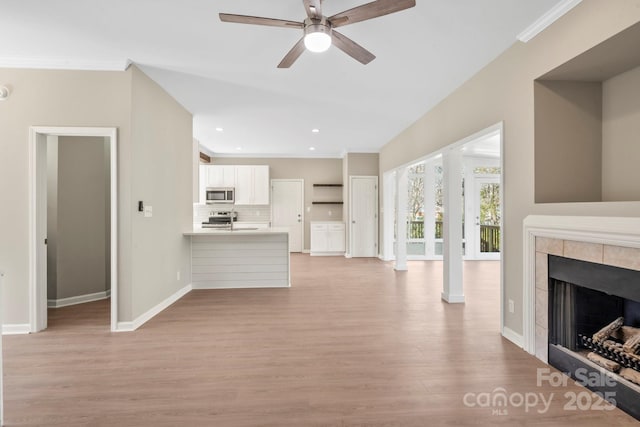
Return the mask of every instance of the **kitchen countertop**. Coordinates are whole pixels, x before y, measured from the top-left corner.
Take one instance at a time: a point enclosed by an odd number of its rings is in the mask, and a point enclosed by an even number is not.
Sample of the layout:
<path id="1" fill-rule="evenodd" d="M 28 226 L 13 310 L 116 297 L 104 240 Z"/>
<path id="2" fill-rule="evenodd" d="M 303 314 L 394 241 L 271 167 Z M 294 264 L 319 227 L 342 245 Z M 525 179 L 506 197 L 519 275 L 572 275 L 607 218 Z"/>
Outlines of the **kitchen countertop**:
<path id="1" fill-rule="evenodd" d="M 235 228 L 234 230 L 210 228 L 205 228 L 198 226 L 194 226 L 192 230 L 182 234 L 185 236 L 192 236 L 215 235 L 263 235 L 284 234 L 288 234 L 288 229 L 283 227 L 274 227 L 263 229 L 251 229 Z"/>

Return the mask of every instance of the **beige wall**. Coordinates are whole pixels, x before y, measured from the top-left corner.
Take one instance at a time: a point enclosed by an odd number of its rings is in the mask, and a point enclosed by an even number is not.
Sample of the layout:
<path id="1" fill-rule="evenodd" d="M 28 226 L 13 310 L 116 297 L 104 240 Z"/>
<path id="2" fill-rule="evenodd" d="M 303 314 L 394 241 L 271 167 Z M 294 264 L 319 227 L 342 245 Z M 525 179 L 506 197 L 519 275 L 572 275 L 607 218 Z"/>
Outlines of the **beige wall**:
<path id="1" fill-rule="evenodd" d="M 307 251 L 310 247 L 310 221 L 343 220 L 343 205 L 313 205 L 314 193 L 318 198 L 327 196 L 314 191 L 313 184 L 342 184 L 342 159 L 290 158 L 237 158 L 217 157 L 212 159 L 212 164 L 225 165 L 270 165 L 270 179 L 304 179 L 305 230 L 304 247 Z"/>
<path id="2" fill-rule="evenodd" d="M 0 69 L 0 81 L 13 87 L 12 93 L 6 101 L 0 102 L 0 198 L 2 205 L 0 213 L 0 269 L 5 271 L 3 316 L 6 324 L 25 324 L 29 323 L 28 205 L 29 159 L 28 150 L 29 126 L 94 126 L 117 127 L 119 136 L 120 228 L 120 286 L 123 291 L 119 306 L 120 317 L 124 319 L 130 318 L 130 298 L 125 297 L 132 287 L 128 272 L 131 268 L 130 237 L 131 199 L 127 184 L 131 181 L 130 140 L 130 91 L 131 72 L 97 72 Z"/>
<path id="3" fill-rule="evenodd" d="M 104 238 L 108 235 L 108 226 L 106 221 L 109 205 L 105 196 L 106 188 L 105 183 L 109 181 L 109 171 L 105 164 L 105 142 L 103 137 L 58 137 L 57 150 L 58 167 L 56 168 L 57 178 L 57 222 L 48 227 L 47 235 L 56 234 L 56 254 L 47 268 L 54 268 L 57 274 L 54 283 L 48 282 L 48 290 L 52 284 L 54 292 L 49 292 L 49 299 L 60 299 L 102 292 L 109 289 L 107 274 L 110 265 L 108 241 Z M 46 156 L 51 157 L 54 146 L 48 144 Z M 48 199 L 52 199 L 53 195 L 48 195 Z"/>
<path id="4" fill-rule="evenodd" d="M 597 82 L 554 81 L 539 81 L 534 83 L 535 113 L 535 199 L 537 203 L 581 202 L 602 201 L 601 183 L 602 147 L 602 84 Z"/>
<path id="5" fill-rule="evenodd" d="M 603 201 L 617 201 L 640 200 L 640 169 L 638 165 L 640 158 L 640 66 L 632 70 L 605 81 L 603 85 L 603 124 L 602 177 Z"/>
<path id="6" fill-rule="evenodd" d="M 9 99 L 0 103 L 0 234 L 0 269 L 5 271 L 4 300 L 4 320 L 6 324 L 29 324 L 28 194 L 29 168 L 28 142 L 30 126 L 65 126 L 116 127 L 118 131 L 118 193 L 119 285 L 118 316 L 120 321 L 130 321 L 163 300 L 176 289 L 186 284 L 190 274 L 188 242 L 181 233 L 191 227 L 192 187 L 192 122 L 190 114 L 134 66 L 125 72 L 106 72 L 0 69 L 0 81 L 13 87 Z M 154 206 L 154 217 L 145 220 L 136 210 L 138 199 Z M 178 268 L 182 278 L 180 284 L 176 278 Z"/>
<path id="7" fill-rule="evenodd" d="M 533 81 L 543 74 L 640 20 L 640 2 L 636 0 L 617 0 L 614 7 L 610 1 L 586 0 L 526 44 L 518 42 L 383 148 L 380 154 L 380 169 L 381 173 L 433 152 L 499 122 L 504 120 L 504 181 L 505 224 L 503 261 L 505 266 L 505 298 L 515 300 L 515 314 L 505 313 L 505 326 L 518 333 L 522 333 L 523 268 L 522 263 L 522 221 L 529 214 L 611 216 L 640 216 L 640 203 L 560 203 L 534 204 L 534 118 Z"/>
<path id="8" fill-rule="evenodd" d="M 146 218 L 134 208 L 132 222 L 132 256 L 135 262 L 132 266 L 133 300 L 132 315 L 134 319 L 189 284 L 191 275 L 190 266 L 190 240 L 181 234 L 192 227 L 192 115 L 135 66 L 132 70 L 132 122 L 131 137 L 134 144 L 132 148 L 132 161 L 135 179 L 131 182 L 131 194 L 134 205 L 140 200 L 153 207 L 153 217 Z M 178 271 L 181 278 L 177 279 Z"/>
<path id="9" fill-rule="evenodd" d="M 47 139 L 47 299 L 57 299 L 57 266 L 58 214 L 58 136 L 48 136 Z"/>

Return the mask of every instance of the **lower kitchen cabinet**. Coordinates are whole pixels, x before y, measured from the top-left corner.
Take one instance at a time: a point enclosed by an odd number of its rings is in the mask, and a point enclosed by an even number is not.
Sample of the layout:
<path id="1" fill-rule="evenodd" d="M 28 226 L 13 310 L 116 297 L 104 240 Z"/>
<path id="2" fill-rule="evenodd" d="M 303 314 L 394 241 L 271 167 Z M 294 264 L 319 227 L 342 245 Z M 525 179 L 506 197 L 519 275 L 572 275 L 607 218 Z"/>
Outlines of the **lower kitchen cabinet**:
<path id="1" fill-rule="evenodd" d="M 310 229 L 310 255 L 315 256 L 344 255 L 345 251 L 345 224 L 341 222 L 330 221 L 328 222 L 311 222 Z"/>

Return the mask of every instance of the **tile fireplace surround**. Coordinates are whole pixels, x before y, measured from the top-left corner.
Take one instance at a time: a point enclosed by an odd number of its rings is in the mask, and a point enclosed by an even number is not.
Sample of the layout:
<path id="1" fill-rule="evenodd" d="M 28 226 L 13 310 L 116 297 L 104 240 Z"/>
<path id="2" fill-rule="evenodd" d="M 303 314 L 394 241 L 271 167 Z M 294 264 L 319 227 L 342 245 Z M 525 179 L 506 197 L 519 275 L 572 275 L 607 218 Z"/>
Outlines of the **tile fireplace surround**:
<path id="1" fill-rule="evenodd" d="M 546 363 L 548 359 L 548 277 L 547 258 L 548 254 L 640 271 L 640 218 L 604 217 L 536 216 L 529 216 L 524 221 L 524 349 Z"/>

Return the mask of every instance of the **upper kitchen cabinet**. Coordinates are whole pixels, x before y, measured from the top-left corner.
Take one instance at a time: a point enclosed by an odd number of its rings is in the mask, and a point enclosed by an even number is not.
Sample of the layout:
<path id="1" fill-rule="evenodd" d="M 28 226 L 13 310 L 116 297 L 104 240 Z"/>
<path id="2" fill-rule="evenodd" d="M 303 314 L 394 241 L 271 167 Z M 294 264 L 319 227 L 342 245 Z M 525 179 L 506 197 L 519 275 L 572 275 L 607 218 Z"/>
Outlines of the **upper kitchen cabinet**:
<path id="1" fill-rule="evenodd" d="M 269 166 L 263 165 L 244 165 L 242 166 L 235 166 L 235 203 L 238 205 L 268 205 L 270 199 L 269 195 L 270 191 L 269 178 Z"/>
<path id="2" fill-rule="evenodd" d="M 231 165 L 199 165 L 199 203 L 204 204 L 206 201 L 205 192 L 207 187 L 235 187 L 235 166 Z"/>
<path id="3" fill-rule="evenodd" d="M 236 174 L 235 172 L 236 166 L 228 165 L 208 165 L 204 167 L 207 169 L 207 176 L 206 187 L 235 187 L 236 183 Z"/>

